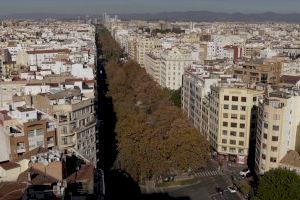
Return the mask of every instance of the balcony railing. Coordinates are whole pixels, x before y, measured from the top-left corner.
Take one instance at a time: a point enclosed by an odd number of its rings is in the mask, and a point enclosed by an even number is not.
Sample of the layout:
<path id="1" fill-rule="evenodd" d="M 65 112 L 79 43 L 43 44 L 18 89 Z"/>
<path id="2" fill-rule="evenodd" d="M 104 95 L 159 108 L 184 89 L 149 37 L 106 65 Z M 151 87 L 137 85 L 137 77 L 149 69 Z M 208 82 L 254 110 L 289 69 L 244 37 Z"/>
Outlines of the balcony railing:
<path id="1" fill-rule="evenodd" d="M 24 153 L 26 151 L 25 146 L 17 146 L 17 153 Z"/>
<path id="2" fill-rule="evenodd" d="M 48 141 L 47 142 L 47 146 L 49 147 L 53 147 L 54 145 L 54 140 L 50 140 Z"/>

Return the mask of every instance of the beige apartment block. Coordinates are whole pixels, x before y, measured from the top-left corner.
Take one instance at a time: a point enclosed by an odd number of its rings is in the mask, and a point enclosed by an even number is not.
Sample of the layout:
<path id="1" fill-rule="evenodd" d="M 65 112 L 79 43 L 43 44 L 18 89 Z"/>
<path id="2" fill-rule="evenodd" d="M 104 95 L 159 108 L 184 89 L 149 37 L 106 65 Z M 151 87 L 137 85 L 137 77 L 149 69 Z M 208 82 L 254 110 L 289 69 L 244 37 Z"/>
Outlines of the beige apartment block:
<path id="1" fill-rule="evenodd" d="M 46 95 L 42 94 L 38 95 L 33 98 L 33 103 L 36 108 L 53 116 L 57 123 L 57 144 L 60 149 L 68 149 L 72 148 L 76 150 L 80 153 L 86 158 L 93 162 L 96 162 L 96 121 L 94 107 L 94 98 L 89 98 L 83 97 L 80 90 L 67 90 L 60 92 Z"/>
<path id="2" fill-rule="evenodd" d="M 182 109 L 192 123 L 195 128 L 200 131 L 200 133 L 208 139 L 209 139 L 209 133 L 208 129 L 209 125 L 209 114 L 210 116 L 209 107 L 209 98 L 208 96 L 211 86 L 218 83 L 220 79 L 218 78 L 210 78 L 209 75 L 200 75 L 196 70 L 190 69 L 186 69 L 183 77 L 181 94 L 182 100 Z"/>
<path id="3" fill-rule="evenodd" d="M 278 60 L 273 59 L 271 60 L 251 60 L 239 65 L 234 67 L 233 69 L 233 73 L 234 77 L 239 78 L 240 78 L 245 82 L 249 84 L 261 83 L 274 84 L 278 84 L 280 83 L 280 79 L 282 67 L 282 62 Z"/>
<path id="4" fill-rule="evenodd" d="M 7 120 L 3 122 L 5 127 L 4 131 L 9 138 L 10 144 L 10 160 L 15 160 L 19 159 L 19 157 L 40 146 L 51 149 L 56 145 L 56 134 L 53 122 L 48 121 L 44 120 L 34 120 L 24 123 L 20 120 Z"/>
<path id="5" fill-rule="evenodd" d="M 140 67 L 144 67 L 145 61 L 145 55 L 155 48 L 159 48 L 161 46 L 160 43 L 159 39 L 153 37 L 147 36 L 146 37 L 142 37 L 138 39 L 136 44 L 137 46 L 137 52 L 136 50 L 137 56 L 136 61 L 142 66 Z"/>
<path id="6" fill-rule="evenodd" d="M 258 111 L 257 135 L 256 138 L 256 150 L 255 157 L 256 169 L 258 173 L 262 174 L 266 172 L 271 169 L 279 167 L 280 162 L 286 155 L 290 150 L 295 150 L 299 152 L 300 148 L 300 129 L 299 125 L 300 121 L 300 96 L 294 96 L 290 94 L 282 92 L 275 91 L 264 97 L 264 99 L 259 102 Z M 285 162 L 291 159 L 284 159 L 283 166 Z"/>
<path id="7" fill-rule="evenodd" d="M 228 85 L 226 86 L 212 86 L 211 89 L 209 106 L 210 104 L 209 140 L 212 147 L 217 151 L 219 159 L 227 160 L 241 164 L 246 164 L 249 148 L 250 136 L 255 134 L 254 131 L 253 126 L 255 126 L 256 116 L 256 107 L 258 103 L 258 99 L 262 97 L 262 92 L 255 90 L 242 87 Z"/>
<path id="8" fill-rule="evenodd" d="M 145 57 L 144 64 L 146 72 L 153 78 L 153 80 L 159 84 L 160 84 L 161 68 L 161 57 L 160 59 L 161 50 L 159 49 L 155 49 L 149 53 L 145 54 Z"/>
<path id="9" fill-rule="evenodd" d="M 176 90 L 181 87 L 182 83 L 182 76 L 183 74 L 185 69 L 193 64 L 193 59 L 191 55 L 191 51 L 186 49 L 179 49 L 181 48 L 174 47 L 174 48 L 166 50 L 162 53 L 161 64 L 161 86 L 172 90 Z"/>

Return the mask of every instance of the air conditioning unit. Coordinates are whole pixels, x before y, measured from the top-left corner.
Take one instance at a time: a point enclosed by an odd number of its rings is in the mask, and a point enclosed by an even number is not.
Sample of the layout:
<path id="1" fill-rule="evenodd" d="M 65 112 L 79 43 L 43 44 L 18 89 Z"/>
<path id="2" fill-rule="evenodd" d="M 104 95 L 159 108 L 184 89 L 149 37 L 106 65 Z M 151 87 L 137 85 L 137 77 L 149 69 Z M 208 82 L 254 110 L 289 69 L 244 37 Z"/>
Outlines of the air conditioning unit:
<path id="1" fill-rule="evenodd" d="M 31 162 L 34 163 L 37 161 L 37 157 L 35 156 L 31 156 Z"/>

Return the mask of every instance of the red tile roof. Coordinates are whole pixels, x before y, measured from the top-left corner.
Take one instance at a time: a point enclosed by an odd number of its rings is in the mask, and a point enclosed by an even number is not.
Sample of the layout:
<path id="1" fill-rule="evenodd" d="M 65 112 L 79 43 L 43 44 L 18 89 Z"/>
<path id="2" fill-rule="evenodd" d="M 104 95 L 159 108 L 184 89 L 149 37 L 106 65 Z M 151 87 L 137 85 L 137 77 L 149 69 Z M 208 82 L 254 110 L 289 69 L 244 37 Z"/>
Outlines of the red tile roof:
<path id="1" fill-rule="evenodd" d="M 22 194 L 25 189 L 26 189 L 27 185 L 25 183 L 7 182 L 2 182 L 4 183 L 0 183 L 0 199 L 10 200 L 18 200 L 22 198 Z"/>
<path id="2" fill-rule="evenodd" d="M 1 162 L 0 164 L 0 168 L 1 166 L 4 170 L 8 170 L 13 169 L 19 167 L 20 167 L 20 165 L 14 162 L 8 161 L 4 161 L 6 162 Z"/>
<path id="3" fill-rule="evenodd" d="M 89 181 L 93 179 L 94 175 L 94 167 L 95 166 L 87 164 L 89 165 L 82 165 L 80 170 L 76 172 L 75 172 L 68 177 L 67 180 L 68 183 L 72 183 L 78 181 Z"/>
<path id="4" fill-rule="evenodd" d="M 28 54 L 43 54 L 58 53 L 70 53 L 70 50 L 68 49 L 51 49 L 49 50 L 41 50 L 27 51 Z"/>

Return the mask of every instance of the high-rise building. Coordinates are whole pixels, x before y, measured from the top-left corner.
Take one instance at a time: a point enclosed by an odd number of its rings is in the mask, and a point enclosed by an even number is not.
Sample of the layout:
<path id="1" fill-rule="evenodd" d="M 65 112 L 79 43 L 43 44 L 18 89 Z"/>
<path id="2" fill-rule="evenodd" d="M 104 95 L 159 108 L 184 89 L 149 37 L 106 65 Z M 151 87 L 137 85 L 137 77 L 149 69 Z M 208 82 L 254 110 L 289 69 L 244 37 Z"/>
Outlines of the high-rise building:
<path id="1" fill-rule="evenodd" d="M 211 87 L 209 107 L 210 116 L 209 120 L 209 140 L 211 145 L 217 152 L 220 159 L 228 160 L 234 162 L 241 164 L 247 163 L 247 159 L 249 148 L 250 137 L 255 135 L 255 130 L 258 100 L 258 99 L 262 97 L 262 92 L 244 87 L 240 87 L 237 85 L 215 86 Z"/>
<path id="2" fill-rule="evenodd" d="M 174 47 L 175 48 L 165 50 L 162 54 L 161 59 L 161 86 L 172 90 L 175 90 L 181 87 L 182 83 L 182 76 L 184 72 L 184 71 L 188 66 L 192 65 L 194 60 L 193 59 L 190 51 L 186 49 L 181 49 Z"/>
<path id="3" fill-rule="evenodd" d="M 258 108 L 258 121 L 257 125 L 256 148 L 255 159 L 256 165 L 256 169 L 258 173 L 262 174 L 271 169 L 279 167 L 280 162 L 287 153 L 291 150 L 300 150 L 300 132 L 299 128 L 300 118 L 300 96 L 294 96 L 288 93 L 278 91 L 274 91 L 265 96 L 259 103 Z"/>
<path id="4" fill-rule="evenodd" d="M 274 84 L 279 84 L 280 82 L 281 70 L 282 66 L 282 62 L 281 62 L 277 60 L 271 60 L 273 59 L 269 60 L 253 60 L 242 63 L 233 68 L 233 73 L 234 77 L 242 79 L 245 82 L 249 84 L 261 83 Z"/>

